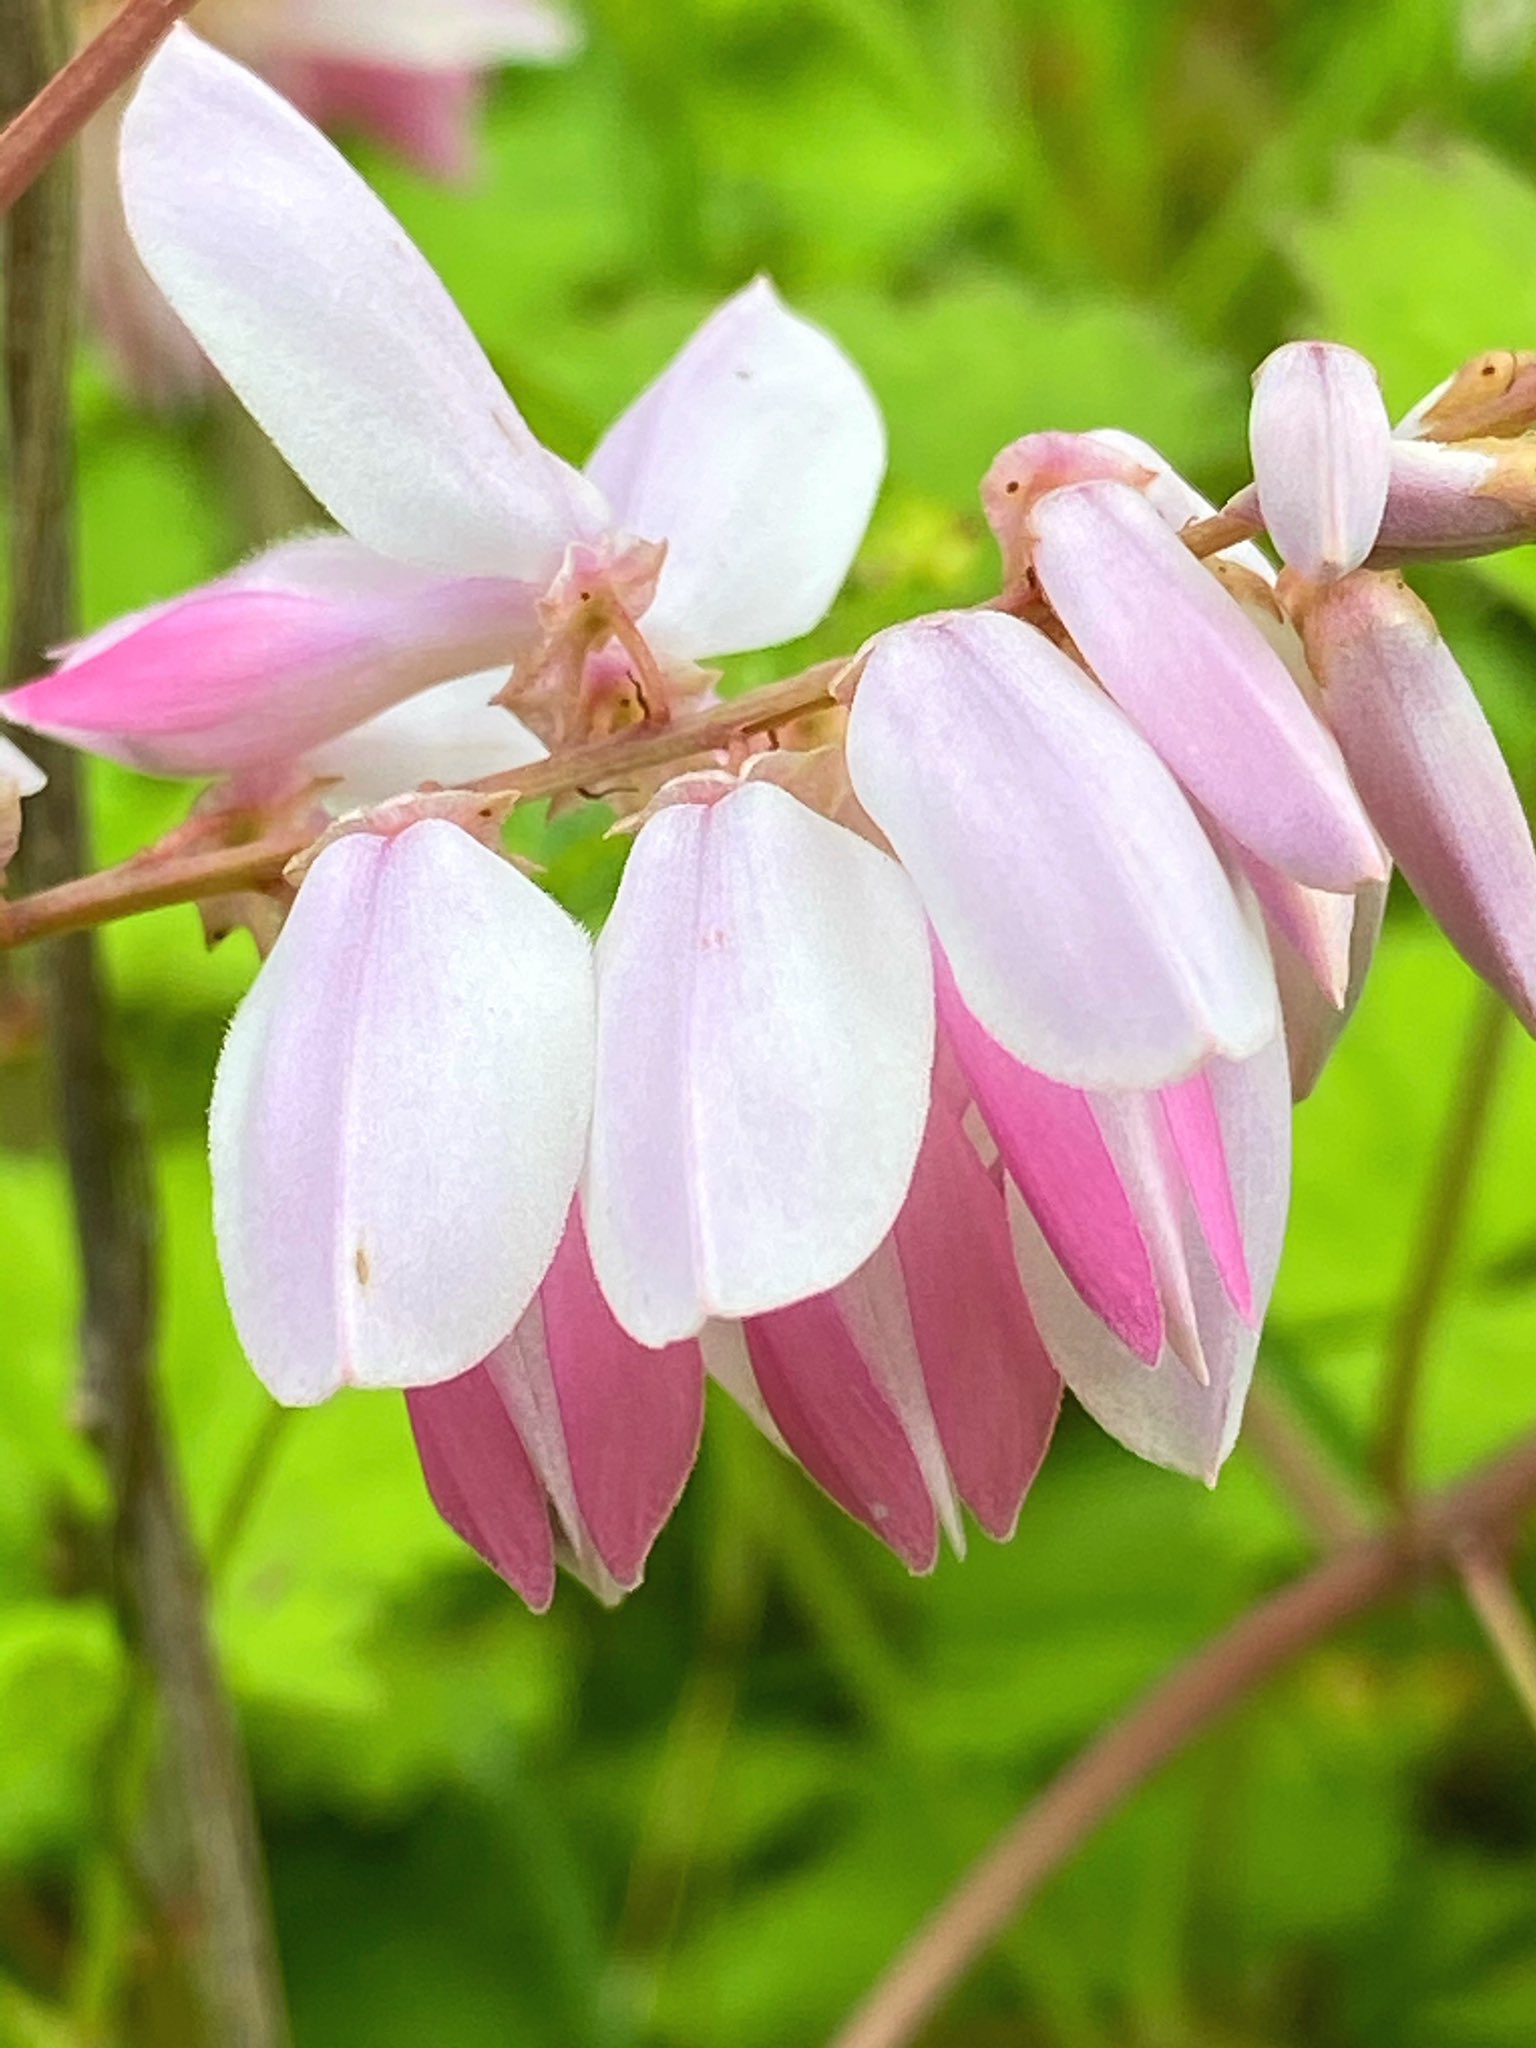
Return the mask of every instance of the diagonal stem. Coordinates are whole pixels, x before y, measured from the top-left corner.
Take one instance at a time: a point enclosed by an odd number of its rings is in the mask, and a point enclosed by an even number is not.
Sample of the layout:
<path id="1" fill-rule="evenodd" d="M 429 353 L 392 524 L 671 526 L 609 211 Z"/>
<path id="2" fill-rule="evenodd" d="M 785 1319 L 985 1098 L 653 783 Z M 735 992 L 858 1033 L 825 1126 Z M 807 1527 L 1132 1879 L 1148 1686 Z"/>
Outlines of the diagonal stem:
<path id="1" fill-rule="evenodd" d="M 906 2048 L 954 1987 L 1046 1880 L 1120 1803 L 1213 1723 L 1251 1696 L 1266 1680 L 1337 1628 L 1420 1582 L 1536 1508 L 1536 1437 L 1533 1433 L 1474 1475 L 1383 1532 L 1346 1545 L 1305 1576 L 1254 1607 L 1177 1669 L 1064 1770 L 975 1864 L 834 2039 L 831 2048 Z"/>
<path id="2" fill-rule="evenodd" d="M 88 121 L 142 65 L 178 19 L 190 12 L 197 0 L 127 0 L 99 34 L 49 78 L 0 133 L 0 216 L 7 212 Z"/>

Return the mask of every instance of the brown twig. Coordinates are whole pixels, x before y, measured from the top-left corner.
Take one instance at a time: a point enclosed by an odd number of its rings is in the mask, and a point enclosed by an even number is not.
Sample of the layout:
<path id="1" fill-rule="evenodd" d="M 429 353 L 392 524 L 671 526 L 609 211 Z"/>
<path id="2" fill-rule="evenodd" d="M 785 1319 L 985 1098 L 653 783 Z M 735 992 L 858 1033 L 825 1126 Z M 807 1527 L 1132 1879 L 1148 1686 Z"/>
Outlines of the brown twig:
<path id="1" fill-rule="evenodd" d="M 1250 521 L 1228 511 L 1219 511 L 1183 527 L 1180 536 L 1188 549 L 1199 558 L 1203 559 L 1254 538 L 1262 529 Z"/>
<path id="2" fill-rule="evenodd" d="M 111 1010 L 92 939 L 81 933 L 51 945 L 40 963 L 62 1136 L 74 1206 L 83 1296 L 80 1419 L 104 1457 L 113 1511 L 111 1593 L 136 1668 L 149 1680 L 164 1739 L 164 1785 L 192 1907 L 191 1945 L 208 2048 L 286 2048 L 288 2030 L 268 1918 L 253 1800 L 228 1700 L 222 1691 L 208 1630 L 202 1574 L 160 1420 L 153 1381 L 155 1313 L 155 1204 L 147 1151 L 115 1056 Z M 5 387 L 11 471 L 11 591 L 7 672 L 23 677 L 73 629 L 72 438 L 68 395 L 75 288 L 74 191 L 68 161 L 55 164 L 5 217 Z M 34 749 L 52 780 L 30 806 L 21 857 L 31 878 L 47 887 L 78 871 L 86 848 L 76 762 L 68 750 L 44 743 Z M 74 23 L 69 0 L 0 0 L 0 105 L 22 104 L 63 58 Z"/>
<path id="3" fill-rule="evenodd" d="M 0 906 L 0 950 L 12 949 L 50 935 L 78 931 L 173 904 L 268 887 L 280 880 L 286 866 L 311 843 L 311 834 L 287 831 L 234 847 L 163 858 L 149 850 L 111 868 L 73 878 Z M 600 740 L 471 786 L 515 803 L 574 792 L 620 791 L 637 776 L 723 748 L 734 738 L 761 732 L 828 705 L 824 667 L 670 723 Z"/>
<path id="4" fill-rule="evenodd" d="M 9 210 L 43 170 L 65 148 L 85 124 L 142 65 L 175 23 L 190 11 L 196 0 L 128 0 L 100 32 L 49 78 L 0 133 L 0 215 Z M 27 0 L 6 0 L 12 13 Z"/>
<path id="5" fill-rule="evenodd" d="M 1511 1039 L 1511 1015 L 1499 995 L 1480 986 L 1451 1104 L 1410 1261 L 1405 1289 L 1388 1334 L 1380 1427 L 1373 1461 L 1377 1477 L 1389 1499 L 1401 1503 L 1408 1493 L 1415 1416 L 1428 1350 L 1449 1275 L 1458 1251 L 1478 1162 L 1489 1128 L 1504 1052 Z"/>
<path id="6" fill-rule="evenodd" d="M 1460 1557 L 1470 1543 L 1498 1539 L 1536 1506 L 1536 1435 L 1528 1436 L 1483 1469 L 1381 1534 L 1354 1542 L 1253 1609 L 1193 1656 L 1069 1765 L 974 1866 L 836 2036 L 831 2048 L 904 2048 L 972 1965 L 1053 1872 L 1119 1803 L 1212 1723 L 1250 1696 L 1267 1679 L 1334 1630 Z"/>

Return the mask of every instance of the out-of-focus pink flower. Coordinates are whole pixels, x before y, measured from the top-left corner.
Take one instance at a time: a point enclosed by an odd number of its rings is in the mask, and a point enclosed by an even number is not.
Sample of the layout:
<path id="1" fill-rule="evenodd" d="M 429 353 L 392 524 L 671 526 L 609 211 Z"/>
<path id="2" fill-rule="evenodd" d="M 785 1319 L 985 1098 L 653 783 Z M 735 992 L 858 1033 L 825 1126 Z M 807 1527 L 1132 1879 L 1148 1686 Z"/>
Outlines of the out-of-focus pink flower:
<path id="1" fill-rule="evenodd" d="M 123 125 L 123 194 L 147 266 L 203 347 L 352 540 L 290 546 L 197 594 L 107 629 L 55 674 L 11 695 L 6 715 L 165 773 L 214 772 L 293 760 L 426 686 L 515 662 L 514 693 L 542 738 L 601 728 L 616 696 L 639 691 L 653 715 L 704 681 L 699 661 L 792 639 L 816 624 L 837 591 L 862 536 L 884 466 L 880 414 L 854 367 L 828 337 L 790 313 L 762 279 L 722 306 L 605 437 L 583 475 L 543 448 L 527 428 L 442 288 L 378 200 L 313 127 L 247 71 L 179 28 L 151 62 Z"/>
<path id="2" fill-rule="evenodd" d="M 650 1548 L 681 1493 L 696 1455 L 703 1417 L 703 1366 L 699 1346 L 691 1341 L 648 1350 L 617 1324 L 595 1280 L 579 1219 L 573 1211 L 561 1243 L 532 1303 L 511 1335 L 472 1371 L 444 1384 L 409 1391 L 407 1401 L 427 1484 L 444 1519 L 539 1612 L 553 1597 L 556 1561 L 564 1561 L 603 1599 L 616 1599 L 639 1583 Z"/>
<path id="3" fill-rule="evenodd" d="M 592 1092 L 593 1006 L 590 948 L 583 932 L 528 879 L 448 819 L 427 817 L 391 834 L 365 829 L 339 836 L 313 862 L 280 938 L 232 1023 L 220 1060 L 210 1117 L 215 1223 L 226 1287 L 240 1339 L 259 1377 L 285 1403 L 316 1403 L 342 1385 L 413 1387 L 450 1379 L 483 1359 L 517 1322 L 544 1276 L 565 1225 L 586 1139 Z"/>
<path id="4" fill-rule="evenodd" d="M 544 0 L 202 0 L 194 15 L 198 32 L 264 76 L 319 125 L 369 134 L 432 176 L 454 179 L 469 175 L 475 161 L 475 133 L 485 76 L 504 64 L 556 62 L 574 53 L 578 39 L 570 15 Z M 165 407 L 200 395 L 212 377 L 210 362 L 145 271 L 127 234 L 117 184 L 118 131 L 126 96 L 120 96 L 86 129 L 81 150 L 82 256 L 85 293 L 93 323 L 125 385 L 145 402 Z"/>

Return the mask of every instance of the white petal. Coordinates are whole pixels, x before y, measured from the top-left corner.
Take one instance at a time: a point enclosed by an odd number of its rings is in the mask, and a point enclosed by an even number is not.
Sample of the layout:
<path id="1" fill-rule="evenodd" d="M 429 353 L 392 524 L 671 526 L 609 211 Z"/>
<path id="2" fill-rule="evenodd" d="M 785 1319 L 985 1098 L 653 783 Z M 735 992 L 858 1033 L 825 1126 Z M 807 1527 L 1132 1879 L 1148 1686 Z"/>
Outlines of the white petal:
<path id="1" fill-rule="evenodd" d="M 122 181 L 128 223 L 146 268 L 240 397 L 336 519 L 367 546 L 425 567 L 548 580 L 570 538 L 602 529 L 604 510 L 592 486 L 543 448 L 525 425 L 443 287 L 390 214 L 334 148 L 277 93 L 180 26 L 151 61 L 123 122 Z"/>
<path id="2" fill-rule="evenodd" d="M 939 615 L 881 634 L 872 645 L 850 715 L 847 759 L 855 791 L 914 879 L 969 1011 L 1014 1058 L 1058 1081 L 1082 1087 L 1142 1087 L 1179 1078 L 1216 1049 L 1240 1057 L 1257 1049 L 1278 1027 L 1275 993 L 1264 950 L 1183 794 L 1151 749 L 1078 668 L 1034 630 L 999 613 Z"/>
<path id="3" fill-rule="evenodd" d="M 855 366 L 828 335 L 787 310 L 765 278 L 722 305 L 608 433 L 587 467 L 611 503 L 617 525 L 669 547 L 658 593 L 645 621 L 648 638 L 670 655 L 697 657 L 774 646 L 817 625 L 838 592 L 866 528 L 886 462 L 884 429 L 876 402 Z"/>
<path id="4" fill-rule="evenodd" d="M 932 982 L 924 920 L 908 881 L 889 858 L 769 784 L 750 782 L 712 805 L 679 804 L 660 810 L 640 832 L 599 950 L 598 1076 L 591 1148 L 582 1198 L 593 1263 L 617 1319 L 641 1342 L 655 1346 L 696 1332 L 707 1317 L 760 1313 L 835 1286 L 872 1253 L 893 1224 L 912 1176 L 925 1121 L 933 1047 Z"/>
<path id="5" fill-rule="evenodd" d="M 507 60 L 552 60 L 571 54 L 580 42 L 574 23 L 560 7 L 537 0 L 286 0 L 275 27 L 286 50 L 409 68 L 486 68 Z"/>
<path id="6" fill-rule="evenodd" d="M 216 1227 L 229 1298 L 241 1339 L 260 1377 L 282 1401 L 314 1403 L 342 1385 L 431 1385 L 465 1371 L 498 1344 L 526 1307 L 558 1244 L 581 1162 L 593 1070 L 590 950 L 580 930 L 523 875 L 450 824 L 431 819 L 390 840 L 360 833 L 338 839 L 314 864 L 279 942 L 233 1023 L 220 1064 L 210 1119 Z"/>
<path id="7" fill-rule="evenodd" d="M 492 701 L 508 679 L 504 671 L 486 671 L 440 684 L 376 716 L 306 756 L 304 765 L 308 773 L 334 782 L 325 792 L 326 806 L 336 814 L 381 803 L 431 782 L 454 788 L 546 758 L 545 746 L 506 708 Z"/>

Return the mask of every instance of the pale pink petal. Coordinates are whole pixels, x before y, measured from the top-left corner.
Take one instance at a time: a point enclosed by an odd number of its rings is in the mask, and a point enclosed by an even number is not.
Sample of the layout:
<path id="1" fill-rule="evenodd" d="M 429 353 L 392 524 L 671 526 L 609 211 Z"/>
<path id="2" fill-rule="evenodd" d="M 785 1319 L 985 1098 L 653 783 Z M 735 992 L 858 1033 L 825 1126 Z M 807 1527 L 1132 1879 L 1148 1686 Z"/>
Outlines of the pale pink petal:
<path id="1" fill-rule="evenodd" d="M 1247 850 L 1309 886 L 1346 890 L 1384 873 L 1384 858 L 1334 744 L 1271 647 L 1211 573 L 1188 552 L 1141 494 L 1110 481 L 1073 486 L 1049 493 L 1033 508 L 1036 571 L 1063 623 L 1099 680 L 1206 811 Z"/>
<path id="2" fill-rule="evenodd" d="M 696 1456 L 703 1420 L 703 1363 L 696 1342 L 652 1350 L 638 1344 L 617 1325 L 596 1283 L 578 1214 L 574 1213 L 532 1309 L 487 1362 L 558 1511 L 574 1560 L 584 1566 L 589 1552 L 618 1592 L 638 1585 L 652 1544 L 678 1501 Z"/>
<path id="3" fill-rule="evenodd" d="M 1158 1358 L 1164 1339 L 1163 1312 L 1148 1249 L 1087 1097 L 1080 1090 L 1052 1082 L 1013 1059 L 973 1018 L 960 999 L 949 965 L 940 952 L 934 963 L 940 1027 L 998 1150 L 1004 1168 L 1024 1196 L 1052 1250 L 1079 1293 L 1123 1342 L 1150 1364 Z"/>
<path id="4" fill-rule="evenodd" d="M 119 621 L 72 648 L 59 670 L 0 697 L 0 710 L 13 721 L 154 773 L 194 775 L 289 761 L 434 683 L 483 667 L 528 634 L 534 619 L 534 597 L 527 588 L 501 579 L 440 579 L 384 561 L 340 537 L 284 544 L 216 583 Z"/>
<path id="5" fill-rule="evenodd" d="M 555 1557 L 546 1495 L 487 1369 L 480 1367 L 440 1385 L 408 1390 L 405 1401 L 429 1493 L 443 1520 L 540 1614 L 549 1607 L 555 1590 Z"/>
<path id="6" fill-rule="evenodd" d="M 1331 580 L 1356 568 L 1370 555 L 1381 526 L 1387 498 L 1392 452 L 1391 428 L 1374 367 L 1356 351 L 1334 344 L 1298 341 L 1275 350 L 1257 370 L 1250 419 L 1250 447 L 1266 530 L 1287 565 L 1309 580 Z"/>
<path id="7" fill-rule="evenodd" d="M 1142 1457 L 1214 1483 L 1237 1435 L 1258 1345 L 1257 1330 L 1234 1310 L 1198 1229 L 1191 1224 L 1187 1249 L 1191 1287 L 1208 1378 L 1204 1385 L 1169 1351 L 1151 1372 L 1109 1334 L 1073 1292 L 1021 1200 L 1014 1196 L 1010 1213 L 1021 1271 L 1039 1332 L 1069 1387 L 1103 1427 Z M 1210 1077 L 1254 1291 L 1256 1317 L 1266 1310 L 1282 1245 L 1289 1189 L 1290 1093 L 1285 1050 L 1278 1039 L 1250 1062 L 1213 1062 Z"/>
<path id="8" fill-rule="evenodd" d="M 1209 1072 L 1203 1071 L 1159 1091 L 1161 1109 L 1203 1234 L 1231 1303 L 1241 1316 L 1252 1321 L 1256 1305 Z"/>
<path id="9" fill-rule="evenodd" d="M 1425 607 L 1395 576 L 1365 573 L 1320 596 L 1303 620 L 1309 658 L 1325 692 L 1326 710 L 1373 817 L 1409 883 L 1469 963 L 1506 998 L 1528 1030 L 1536 1031 L 1536 852 L 1522 804 L 1476 695 Z"/>
<path id="10" fill-rule="evenodd" d="M 1470 559 L 1522 544 L 1535 532 L 1530 441 L 1492 439 L 1461 445 L 1397 439 L 1393 441 L 1388 495 L 1380 531 L 1368 565 L 1375 568 L 1440 559 Z M 1250 484 L 1224 508 L 1237 516 L 1262 524 L 1256 489 Z"/>
<path id="11" fill-rule="evenodd" d="M 599 949 L 598 1080 L 583 1210 L 594 1266 L 618 1321 L 643 1343 L 659 1345 L 696 1333 L 706 1316 L 760 1313 L 835 1285 L 868 1257 L 889 1230 L 905 1196 L 924 1129 L 933 1052 L 933 1007 L 927 935 L 913 889 L 892 860 L 774 786 L 754 780 L 711 803 L 663 807 L 640 831 Z"/>
<path id="12" fill-rule="evenodd" d="M 1214 1050 L 1250 1053 L 1277 1029 L 1274 991 L 1264 951 L 1188 804 L 1157 757 L 1075 664 L 1029 627 L 999 613 L 956 613 L 893 628 L 871 643 L 850 715 L 847 760 L 855 792 L 912 875 L 968 1010 L 1013 1057 L 1051 1078 L 1079 1086 L 1152 1086 L 1190 1071 Z"/>
<path id="13" fill-rule="evenodd" d="M 545 0 L 283 0 L 278 25 L 283 46 L 308 53 L 394 65 L 417 71 L 491 68 L 507 61 L 555 61 L 573 53 L 581 38 L 568 10 Z"/>
<path id="14" fill-rule="evenodd" d="M 877 1362 L 851 1329 L 839 1289 L 751 1319 L 745 1329 L 755 1383 L 790 1451 L 837 1504 L 876 1533 L 914 1572 L 928 1572 L 938 1557 L 939 1519 L 928 1483 L 901 1417 L 876 1373 Z"/>
<path id="15" fill-rule="evenodd" d="M 1189 1204 L 1186 1181 L 1161 1104 L 1160 1091 L 1097 1092 L 1092 1098 L 1095 1116 L 1116 1171 L 1145 1238 L 1163 1309 L 1166 1355 L 1171 1354 L 1203 1384 L 1208 1374 L 1194 1296 L 1188 1249 Z"/>
<path id="16" fill-rule="evenodd" d="M 1326 1002 L 1337 1010 L 1344 1004 L 1350 974 L 1351 938 L 1355 921 L 1356 896 L 1307 888 L 1235 846 L 1232 852 L 1261 907 L 1272 941 L 1282 940 L 1305 966 Z M 1382 884 L 1367 884 L 1366 890 L 1380 889 Z"/>
<path id="17" fill-rule="evenodd" d="M 428 568 L 548 581 L 570 539 L 602 530 L 606 515 L 594 488 L 536 442 L 442 287 L 389 213 L 334 148 L 277 93 L 180 26 L 151 60 L 123 122 L 122 185 L 129 226 L 147 269 L 244 403 L 337 520 L 367 546 Z"/>
<path id="18" fill-rule="evenodd" d="M 1373 960 L 1389 894 L 1388 883 L 1366 885 L 1351 902 L 1348 967 L 1342 998 L 1335 1002 L 1320 991 L 1314 970 L 1280 934 L 1275 937 L 1274 960 L 1291 1068 L 1294 1101 L 1300 1102 L 1311 1095 L 1361 996 Z"/>
<path id="19" fill-rule="evenodd" d="M 1145 496 L 1175 532 L 1180 532 L 1188 525 L 1212 516 L 1217 508 L 1192 485 L 1153 446 L 1135 435 L 1117 428 L 1092 429 L 1086 437 L 1138 462 L 1151 473 L 1153 481 L 1143 486 Z M 1248 570 L 1270 585 L 1275 581 L 1275 568 L 1254 542 L 1240 542 L 1218 554 L 1214 559 L 1229 562 Z"/>
<path id="20" fill-rule="evenodd" d="M 1012 1260 L 1004 1200 L 953 1110 L 936 1100 L 910 1193 L 894 1232 L 910 1322 L 934 1419 L 954 1486 L 989 1535 L 1004 1541 L 1012 1534 L 1022 1501 L 1049 1447 L 1061 1398 L 1061 1381 L 1038 1336 Z"/>
<path id="21" fill-rule="evenodd" d="M 720 307 L 608 433 L 587 466 L 622 528 L 668 546 L 660 585 L 644 624 L 649 639 L 667 654 L 680 657 L 716 656 L 780 644 L 810 630 L 831 606 L 863 537 L 885 465 L 885 437 L 878 406 L 855 366 L 828 335 L 789 311 L 762 277 Z"/>
<path id="22" fill-rule="evenodd" d="M 471 70 L 420 71 L 390 64 L 339 57 L 300 57 L 266 68 L 274 83 L 314 124 L 329 131 L 356 130 L 384 144 L 427 175 L 454 182 L 470 177 L 475 165 L 476 122 L 482 99 L 481 77 Z"/>
<path id="23" fill-rule="evenodd" d="M 299 1405 L 321 1400 L 341 1384 L 420 1386 L 454 1377 L 484 1357 L 527 1306 L 558 1245 L 580 1164 L 591 1100 L 592 986 L 589 947 L 578 927 L 518 871 L 445 820 L 425 820 L 391 839 L 360 833 L 337 839 L 312 866 L 280 939 L 232 1024 L 219 1066 L 210 1119 L 216 1232 L 235 1324 L 255 1370 L 280 1400 Z"/>
<path id="24" fill-rule="evenodd" d="M 547 756 L 545 746 L 507 708 L 493 701 L 509 679 L 506 669 L 463 676 L 429 688 L 306 754 L 303 765 L 308 774 L 333 781 L 325 793 L 326 806 L 335 813 L 376 805 L 431 781 L 450 789 L 524 766 Z"/>
<path id="25" fill-rule="evenodd" d="M 9 785 L 21 798 L 35 795 L 47 785 L 47 775 L 9 740 L 0 734 L 0 785 Z"/>

